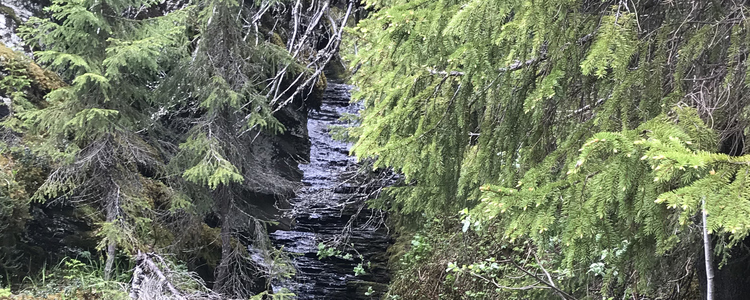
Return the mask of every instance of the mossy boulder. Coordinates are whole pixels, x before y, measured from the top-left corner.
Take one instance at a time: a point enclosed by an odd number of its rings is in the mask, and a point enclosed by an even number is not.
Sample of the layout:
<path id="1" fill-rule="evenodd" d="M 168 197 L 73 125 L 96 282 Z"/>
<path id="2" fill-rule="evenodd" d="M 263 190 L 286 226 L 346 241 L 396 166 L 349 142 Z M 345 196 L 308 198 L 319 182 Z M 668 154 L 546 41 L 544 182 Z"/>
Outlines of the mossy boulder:
<path id="1" fill-rule="evenodd" d="M 329 79 L 340 81 L 346 81 L 351 77 L 351 73 L 343 59 L 337 53 L 326 66 L 324 72 Z"/>
<path id="2" fill-rule="evenodd" d="M 327 77 L 326 77 L 325 73 L 321 73 L 318 79 L 314 85 L 311 92 L 308 96 L 306 100 L 307 105 L 312 108 L 318 109 L 322 102 L 322 100 L 325 95 L 325 91 L 327 87 L 328 81 Z"/>
<path id="3" fill-rule="evenodd" d="M 66 84 L 59 75 L 38 65 L 25 55 L 11 49 L 2 43 L 0 43 L 0 73 L 3 77 L 0 81 L 0 96 L 9 99 L 15 99 L 10 95 L 20 89 L 24 98 L 33 105 L 41 108 L 47 104 L 43 101 L 45 95 L 53 90 L 66 86 Z M 6 114 L 12 113 L 9 107 Z M 12 105 L 23 105 L 20 103 L 15 103 Z"/>

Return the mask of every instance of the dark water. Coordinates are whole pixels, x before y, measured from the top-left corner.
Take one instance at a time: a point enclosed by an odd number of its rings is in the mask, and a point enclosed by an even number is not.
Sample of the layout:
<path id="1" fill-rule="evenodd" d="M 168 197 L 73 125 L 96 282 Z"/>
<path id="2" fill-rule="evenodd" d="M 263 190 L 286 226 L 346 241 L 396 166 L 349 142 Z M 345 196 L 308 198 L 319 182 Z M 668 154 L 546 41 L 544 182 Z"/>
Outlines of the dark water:
<path id="1" fill-rule="evenodd" d="M 359 168 L 354 158 L 347 155 L 350 145 L 331 139 L 328 126 L 340 124 L 339 117 L 345 113 L 357 113 L 358 107 L 349 103 L 351 85 L 329 83 L 320 111 L 312 111 L 309 115 L 308 127 L 311 144 L 310 162 L 300 166 L 304 173 L 303 186 L 297 193 L 297 197 L 291 200 L 292 216 L 296 221 L 290 231 L 276 231 L 270 234 L 274 244 L 297 256 L 293 260 L 298 273 L 293 280 L 277 284 L 276 288 L 286 287 L 296 293 L 299 299 L 379 299 L 381 293 L 389 279 L 386 268 L 386 249 L 389 244 L 386 228 L 377 224 L 376 212 L 367 209 L 359 210 L 361 201 L 367 197 L 350 179 L 352 173 Z M 335 240 L 346 228 L 350 228 L 347 240 L 340 243 L 344 245 L 342 255 L 318 260 L 318 243 Z M 355 277 L 353 268 L 363 262 L 366 274 Z M 369 295 L 364 294 L 371 288 L 375 292 Z M 358 217 L 352 218 L 359 211 Z M 351 253 L 351 258 L 344 256 Z"/>

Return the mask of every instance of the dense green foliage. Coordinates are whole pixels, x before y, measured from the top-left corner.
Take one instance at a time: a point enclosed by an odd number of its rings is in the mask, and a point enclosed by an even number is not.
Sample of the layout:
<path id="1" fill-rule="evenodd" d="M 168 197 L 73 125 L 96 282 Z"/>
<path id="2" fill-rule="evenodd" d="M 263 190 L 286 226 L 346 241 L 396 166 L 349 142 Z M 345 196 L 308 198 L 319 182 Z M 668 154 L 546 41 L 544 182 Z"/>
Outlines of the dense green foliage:
<path id="1" fill-rule="evenodd" d="M 747 120 L 748 54 L 750 31 L 743 14 L 749 7 L 732 1 L 594 1 L 580 0 L 520 1 L 468 0 L 365 1 L 375 12 L 351 31 L 358 52 L 352 59 L 360 67 L 355 79 L 365 106 L 361 126 L 350 133 L 359 138 L 353 152 L 361 157 L 376 157 L 375 167 L 391 167 L 405 174 L 405 184 L 392 189 L 380 202 L 412 221 L 409 228 L 430 232 L 428 238 L 436 248 L 425 262 L 404 265 L 392 288 L 394 293 L 410 299 L 466 297 L 493 299 L 561 297 L 565 299 L 612 297 L 685 298 L 701 249 L 700 226 L 694 219 L 705 199 L 708 215 L 708 228 L 714 235 L 715 254 L 728 258 L 730 248 L 742 242 L 750 232 L 747 172 L 750 168 L 744 142 Z M 462 210 L 464 239 L 452 237 L 461 225 L 426 230 L 423 223 L 436 218 L 453 218 Z M 416 274 L 432 274 L 440 279 L 414 280 Z M 451 272 L 465 274 L 463 281 L 456 281 Z"/>
<path id="2" fill-rule="evenodd" d="M 43 46 L 45 50 L 37 53 L 40 62 L 47 64 L 71 81 L 71 85 L 57 89 L 47 95 L 47 101 L 55 103 L 45 109 L 29 111 L 18 115 L 28 123 L 32 133 L 43 134 L 49 139 L 46 145 L 54 155 L 62 154 L 63 165 L 52 173 L 35 195 L 36 200 L 78 198 L 74 201 L 95 204 L 107 212 L 102 224 L 100 248 L 107 248 L 108 256 L 106 276 L 112 271 L 117 247 L 133 253 L 147 244 L 153 218 L 150 212 L 153 207 L 145 197 L 144 179 L 137 168 L 161 168 L 157 152 L 136 132 L 149 127 L 149 119 L 161 103 L 149 96 L 149 87 L 143 83 L 156 81 L 160 72 L 165 72 L 165 54 L 174 52 L 180 46 L 180 13 L 138 22 L 123 18 L 107 17 L 128 8 L 132 4 L 147 7 L 153 3 L 139 3 L 67 1 L 57 1 L 48 8 L 52 15 L 52 20 L 32 19 L 33 24 L 25 34 L 28 42 Z M 63 151 L 56 151 L 61 144 Z"/>
<path id="3" fill-rule="evenodd" d="M 74 220 L 91 228 L 92 238 L 95 248 L 83 242 L 70 246 L 78 250 L 101 251 L 103 259 L 91 267 L 101 282 L 121 281 L 133 286 L 121 290 L 137 297 L 187 296 L 247 298 L 268 288 L 271 279 L 290 275 L 290 268 L 267 242 L 265 227 L 272 219 L 274 200 L 290 194 L 295 185 L 294 167 L 281 171 L 278 165 L 291 163 L 277 147 L 275 139 L 287 129 L 280 116 L 293 126 L 305 126 L 293 117 L 303 110 L 306 94 L 302 90 L 320 89 L 320 70 L 337 50 L 335 39 L 329 1 L 292 2 L 275 0 L 253 1 L 219 0 L 174 1 L 142 0 L 52 0 L 42 16 L 32 17 L 20 30 L 22 39 L 32 48 L 37 62 L 60 75 L 65 84 L 52 85 L 29 74 L 27 64 L 50 76 L 21 54 L 14 54 L 2 45 L 0 92 L 9 98 L 11 115 L 4 119 L 3 142 L 0 155 L 0 239 L 0 271 L 8 276 L 1 285 L 21 283 L 14 275 L 34 276 L 45 258 L 61 258 L 55 254 L 23 253 L 27 246 L 19 242 L 31 210 L 71 209 Z M 272 269 L 259 267 L 246 250 L 249 243 L 277 265 Z M 162 255 L 184 263 L 192 269 L 163 260 Z M 321 52 L 318 46 L 323 35 L 330 44 Z M 139 286 L 151 276 L 158 284 Z M 206 290 L 202 280 L 213 281 L 212 290 Z M 289 21 L 294 18 L 307 20 L 300 24 Z M 202 270 L 204 278 L 198 278 L 193 272 Z M 331 24 L 319 22 L 326 15 Z M 19 263 L 34 259 L 36 265 Z"/>
<path id="4" fill-rule="evenodd" d="M 723 266 L 744 255 L 750 228 L 750 158 L 745 140 L 750 100 L 750 31 L 745 15 L 750 6 L 738 1 L 578 0 L 363 0 L 370 14 L 349 32 L 349 48 L 364 108 L 359 128 L 333 130 L 339 136 L 356 139 L 353 153 L 380 168 L 394 168 L 405 180 L 372 204 L 393 210 L 401 234 L 391 251 L 398 256 L 390 297 L 406 299 L 691 299 L 701 294 L 703 248 L 699 215 L 704 202 L 715 265 Z M 30 19 L 21 34 L 34 51 L 37 62 L 59 74 L 61 80 L 20 55 L 0 46 L 0 91 L 11 112 L 3 121 L 0 175 L 0 270 L 9 275 L 2 284 L 20 282 L 11 273 L 31 276 L 40 268 L 21 263 L 40 250 L 24 243 L 24 229 L 53 207 L 72 210 L 71 215 L 91 231 L 78 242 L 102 253 L 85 263 L 66 257 L 55 270 L 72 286 L 131 284 L 113 294 L 191 295 L 199 298 L 268 296 L 268 282 L 291 273 L 268 243 L 264 227 L 272 221 L 271 198 L 293 192 L 293 176 L 278 169 L 291 158 L 279 158 L 278 137 L 305 123 L 294 117 L 304 98 L 325 83 L 320 73 L 338 47 L 340 26 L 329 11 L 331 1 L 263 1 L 207 0 L 184 1 L 167 10 L 159 0 L 52 0 L 44 16 Z M 262 268 L 249 259 L 248 245 L 260 250 L 273 268 Z M 333 249 L 321 247 L 321 256 L 337 256 Z M 158 286 L 140 285 L 149 278 L 159 280 Z M 198 265 L 211 275 L 197 278 Z"/>

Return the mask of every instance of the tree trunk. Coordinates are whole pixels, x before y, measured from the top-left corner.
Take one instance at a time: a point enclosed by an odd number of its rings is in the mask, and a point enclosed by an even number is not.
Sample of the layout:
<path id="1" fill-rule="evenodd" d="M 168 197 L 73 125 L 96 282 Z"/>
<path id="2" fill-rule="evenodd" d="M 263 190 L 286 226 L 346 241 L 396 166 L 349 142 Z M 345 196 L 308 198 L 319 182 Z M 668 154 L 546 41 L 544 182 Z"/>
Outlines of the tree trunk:
<path id="1" fill-rule="evenodd" d="M 229 275 L 229 265 L 228 259 L 230 255 L 231 251 L 231 231 L 229 227 L 222 224 L 220 235 L 221 241 L 221 247 L 222 257 L 218 267 L 216 271 L 216 280 L 214 284 L 214 290 L 221 289 L 221 288 Z M 227 217 L 223 217 L 222 223 L 224 223 L 224 219 Z"/>
<path id="2" fill-rule="evenodd" d="M 107 213 L 106 218 L 106 222 L 110 223 L 114 222 L 118 222 L 118 217 L 120 213 L 120 189 L 119 185 L 110 178 L 113 184 L 116 188 L 116 191 L 109 197 L 110 201 L 106 207 Z M 107 237 L 109 241 L 107 245 L 107 258 L 105 263 L 104 274 L 104 280 L 110 280 L 114 266 L 115 258 L 116 254 L 117 244 L 111 237 Z"/>
<path id="3" fill-rule="evenodd" d="M 104 280 L 107 281 L 111 279 L 111 277 L 113 269 L 117 246 L 115 242 L 110 242 L 107 246 L 107 258 L 105 263 L 104 274 Z"/>
<path id="4" fill-rule="evenodd" d="M 220 236 L 221 242 L 221 260 L 216 270 L 215 282 L 213 287 L 215 291 L 221 291 L 229 275 L 229 263 L 228 259 L 231 253 L 232 249 L 231 243 L 232 225 L 230 221 L 231 194 L 227 190 L 228 188 L 222 185 L 215 191 L 214 196 L 216 200 L 217 209 L 219 213 L 221 222 L 220 226 L 221 226 Z"/>
<path id="5" fill-rule="evenodd" d="M 703 226 L 704 254 L 706 274 L 706 300 L 714 300 L 713 290 L 714 292 L 714 274 L 712 264 L 712 254 L 710 244 L 710 237 L 708 233 L 707 224 L 707 214 L 705 201 L 705 197 L 703 197 L 702 202 L 702 222 Z"/>

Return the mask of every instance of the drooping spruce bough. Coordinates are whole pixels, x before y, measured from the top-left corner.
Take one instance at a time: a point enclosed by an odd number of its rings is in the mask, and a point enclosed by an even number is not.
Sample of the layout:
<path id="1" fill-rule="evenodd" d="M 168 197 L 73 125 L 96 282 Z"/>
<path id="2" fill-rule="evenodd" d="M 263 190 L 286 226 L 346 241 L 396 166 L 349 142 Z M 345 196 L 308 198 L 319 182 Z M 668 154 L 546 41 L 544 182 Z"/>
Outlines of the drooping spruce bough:
<path id="1" fill-rule="evenodd" d="M 415 227 L 431 236 L 432 246 L 428 258 L 407 256 L 390 292 L 408 299 L 443 297 L 571 299 L 660 297 L 680 300 L 699 289 L 696 262 L 702 258 L 700 203 L 705 199 L 716 264 L 729 260 L 750 232 L 750 196 L 747 189 L 750 158 L 743 140 L 748 122 L 747 104 L 750 34 L 746 18 L 749 6 L 738 1 L 628 1 L 374 0 L 366 2 L 374 12 L 351 31 L 357 52 L 352 59 L 358 68 L 355 80 L 365 107 L 361 126 L 350 133 L 359 137 L 353 151 L 360 157 L 376 157 L 375 167 L 392 167 L 405 174 L 405 185 L 391 189 L 385 203 L 400 215 L 415 216 L 424 223 Z M 462 210 L 463 230 L 438 224 Z"/>

